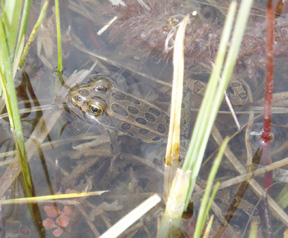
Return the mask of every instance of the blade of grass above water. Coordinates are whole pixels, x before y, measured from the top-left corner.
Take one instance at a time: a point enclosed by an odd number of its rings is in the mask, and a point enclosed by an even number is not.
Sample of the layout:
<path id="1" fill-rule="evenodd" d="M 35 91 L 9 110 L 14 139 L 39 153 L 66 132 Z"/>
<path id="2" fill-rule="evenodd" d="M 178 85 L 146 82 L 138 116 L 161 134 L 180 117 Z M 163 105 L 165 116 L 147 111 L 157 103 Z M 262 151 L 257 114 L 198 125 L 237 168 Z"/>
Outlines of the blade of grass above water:
<path id="1" fill-rule="evenodd" d="M 194 234 L 194 238 L 196 237 L 200 237 L 206 221 L 208 214 L 209 211 L 215 196 L 218 190 L 218 188 L 220 184 L 219 182 L 217 183 L 216 184 L 211 196 L 210 196 L 214 180 L 222 159 L 224 152 L 229 141 L 229 138 L 225 138 L 220 148 L 217 156 L 214 162 L 208 177 L 204 195 L 201 201 L 201 205 L 199 211 L 197 219 L 196 226 Z"/>
<path id="2" fill-rule="evenodd" d="M 191 185 L 191 177 L 193 178 L 199 175 L 191 175 L 194 171 L 191 169 L 178 169 L 172 184 L 166 206 L 165 212 L 161 221 L 158 237 L 163 238 L 168 236 L 172 236 L 177 234 L 177 228 L 181 220 L 181 216 L 185 208 L 186 201 L 188 196 L 190 197 L 188 192 L 190 191 Z M 205 114 L 207 115 L 211 110 L 217 87 L 219 77 L 222 66 L 221 66 L 213 70 L 212 74 L 214 77 L 209 82 L 208 87 L 199 112 L 193 134 L 189 149 L 191 149 L 191 144 L 195 146 L 192 141 L 193 141 L 193 136 L 197 135 L 198 140 L 202 136 L 204 136 L 203 131 L 201 135 L 196 130 L 201 129 L 198 124 L 202 124 L 199 122 L 205 122 L 204 119 Z M 230 7 L 222 35 L 221 41 L 216 60 L 217 64 L 215 65 L 223 64 L 227 43 L 229 38 L 236 9 L 236 3 L 234 2 Z M 176 51 L 174 47 L 174 54 L 180 54 L 181 52 Z M 178 29 L 176 37 L 175 44 L 177 43 L 177 37 L 179 29 Z M 174 70 L 179 71 L 178 67 L 174 66 Z M 185 162 L 187 163 L 187 155 L 186 157 L 183 168 L 185 166 Z M 206 108 L 208 104 L 210 104 L 210 108 Z M 194 160 L 200 159 L 195 157 Z M 222 98 L 223 98 L 224 93 L 223 91 Z M 184 66 L 182 63 L 182 69 Z M 206 120 L 209 118 L 206 116 Z"/>
<path id="3" fill-rule="evenodd" d="M 17 151 L 21 166 L 27 191 L 28 196 L 32 196 L 32 183 L 29 166 L 27 160 L 26 152 L 25 148 L 20 117 L 15 87 L 13 76 L 12 63 L 11 55 L 10 57 L 8 42 L 6 41 L 6 37 L 2 20 L 0 18 L 0 36 L 1 58 L 2 65 L 1 70 L 1 85 L 4 91 L 4 95 L 7 111 L 9 115 L 9 120 L 16 146 Z"/>
<path id="4" fill-rule="evenodd" d="M 216 93 L 218 81 L 226 53 L 227 46 L 231 31 L 236 9 L 236 4 L 234 0 L 230 6 L 226 20 L 223 30 L 219 47 L 212 73 L 210 77 L 206 92 L 201 105 L 194 128 L 189 148 L 182 169 L 185 171 L 191 170 L 194 174 L 191 179 L 192 181 L 190 187 L 191 192 L 188 193 L 191 194 L 193 190 L 200 167 L 202 160 L 204 152 L 208 139 L 211 129 L 209 130 L 207 126 L 210 119 L 214 124 L 214 119 L 216 115 L 214 117 L 209 113 L 212 111 L 212 107 L 217 105 L 213 104 Z M 223 98 L 224 94 L 218 95 Z"/>
<path id="5" fill-rule="evenodd" d="M 196 133 L 192 135 L 191 143 L 192 147 L 189 147 L 186 158 L 192 158 L 192 161 L 185 161 L 183 167 L 184 171 L 190 170 L 194 173 L 191 174 L 191 185 L 186 202 L 186 206 L 187 206 L 193 190 L 201 165 L 208 140 L 218 111 L 223 100 L 224 91 L 226 90 L 235 65 L 244 32 L 253 0 L 245 0 L 247 1 L 242 1 L 233 32 L 231 44 L 225 63 L 220 83 L 215 96 L 213 97 L 209 95 L 210 89 L 209 84 L 201 106 L 199 114 L 203 109 L 203 114 L 206 118 L 202 120 L 197 118 L 195 126 Z M 221 62 L 222 63 L 225 56 L 225 51 L 221 51 L 226 49 L 227 42 L 222 42 L 222 36 L 225 41 L 228 39 L 226 35 L 227 33 L 224 26 L 224 28 L 219 47 L 219 56 L 217 55 L 214 67 L 209 82 L 213 76 L 215 81 L 218 81 L 219 74 L 222 68 Z M 204 103 L 210 99 L 214 102 L 207 103 L 212 107 L 209 109 L 205 108 Z M 237 4 L 234 0 L 231 4 Z M 202 138 L 198 135 L 203 135 Z M 206 131 L 204 136 L 204 130 Z M 228 19 L 229 12 L 227 16 Z M 198 125 L 200 129 L 197 128 Z"/>
<path id="6" fill-rule="evenodd" d="M 7 0 L 6 2 L 5 0 L 5 5 L 3 13 L 4 19 L 4 26 L 6 34 L 9 50 L 10 57 L 13 57 L 15 47 L 15 43 L 17 38 L 18 32 L 19 22 L 21 14 L 22 4 L 22 0 Z"/>
<path id="7" fill-rule="evenodd" d="M 179 225 L 182 214 L 180 210 L 187 206 L 194 188 L 203 158 L 204 154 L 214 121 L 223 99 L 225 91 L 228 85 L 231 74 L 233 70 L 246 24 L 253 0 L 245 0 L 241 5 L 233 35 L 232 40 L 231 48 L 228 54 L 226 62 L 224 67 L 222 79 L 218 86 L 218 81 L 223 64 L 226 51 L 236 9 L 236 1 L 233 1 L 230 6 L 223 31 L 216 59 L 206 92 L 198 114 L 189 148 L 184 162 L 183 169 L 179 174 L 183 177 L 185 182 L 186 175 L 187 173 L 190 177 L 189 189 L 185 191 L 179 188 L 171 188 L 165 212 L 161 224 L 158 237 L 164 237 L 168 234 L 167 230 L 176 231 L 171 227 Z M 183 196 L 186 196 L 186 205 L 182 204 Z M 175 181 L 179 180 L 179 178 L 175 177 Z M 172 192 L 180 193 L 178 194 L 172 194 Z M 187 187 L 184 183 L 182 187 Z M 177 201 L 178 197 L 181 200 Z M 172 183 L 176 185 L 179 183 Z"/>
<path id="8" fill-rule="evenodd" d="M 57 38 L 58 54 L 58 73 L 62 73 L 63 69 L 62 62 L 62 54 L 61 37 L 61 28 L 60 21 L 59 4 L 59 0 L 55 0 L 55 13 L 56 17 L 57 33 Z"/>
<path id="9" fill-rule="evenodd" d="M 30 15 L 31 3 L 33 1 L 29 0 L 25 0 L 22 16 L 21 23 L 19 31 L 17 43 L 16 48 L 15 55 L 18 55 L 18 51 L 24 35 L 25 36 L 26 36 L 28 24 Z M 14 65 L 15 63 L 15 57 L 14 59 Z"/>
<path id="10" fill-rule="evenodd" d="M 46 14 L 47 9 L 49 2 L 49 0 L 46 0 L 42 8 L 36 23 L 35 24 L 29 38 L 27 43 L 26 44 L 24 49 L 20 60 L 19 67 L 22 67 L 24 65 L 25 61 L 25 59 L 30 49 L 31 45 L 35 38 L 39 28 L 43 21 Z"/>

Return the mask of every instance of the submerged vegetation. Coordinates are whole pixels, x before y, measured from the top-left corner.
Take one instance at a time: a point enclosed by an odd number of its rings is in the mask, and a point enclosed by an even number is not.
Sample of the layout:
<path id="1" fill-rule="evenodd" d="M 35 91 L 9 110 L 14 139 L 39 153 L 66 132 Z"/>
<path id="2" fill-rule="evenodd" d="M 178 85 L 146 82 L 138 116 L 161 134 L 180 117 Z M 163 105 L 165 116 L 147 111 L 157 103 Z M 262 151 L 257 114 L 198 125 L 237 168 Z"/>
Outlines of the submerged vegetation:
<path id="1" fill-rule="evenodd" d="M 1 168 L 0 188 L 2 217 L 1 235 L 10 234 L 20 236 L 24 233 L 41 237 L 80 236 L 90 234 L 96 237 L 115 237 L 119 235 L 139 237 L 200 237 L 205 227 L 205 236 L 225 237 L 227 232 L 235 238 L 238 234 L 233 228 L 233 217 L 241 226 L 241 233 L 248 234 L 244 225 L 250 226 L 250 238 L 265 232 L 272 237 L 284 232 L 284 228 L 278 230 L 277 226 L 282 225 L 288 226 L 288 216 L 266 192 L 273 186 L 272 173 L 267 173 L 263 180 L 256 180 L 255 176 L 285 165 L 287 158 L 271 164 L 274 153 L 281 159 L 285 154 L 286 143 L 270 153 L 271 133 L 271 116 L 276 109 L 272 107 L 272 89 L 268 88 L 265 97 L 265 116 L 269 121 L 264 124 L 264 134 L 260 134 L 268 145 L 256 150 L 260 145 L 258 139 L 255 150 L 249 136 L 257 133 L 252 124 L 262 120 L 262 110 L 254 107 L 262 104 L 262 78 L 264 74 L 271 76 L 273 71 L 273 43 L 275 57 L 287 57 L 287 16 L 284 3 L 277 5 L 275 25 L 273 18 L 272 1 L 268 1 L 268 16 L 271 20 L 266 43 L 266 25 L 261 14 L 256 14 L 254 8 L 244 35 L 244 31 L 252 0 L 242 0 L 235 27 L 231 27 L 237 3 L 233 1 L 226 25 L 234 30 L 232 38 L 226 28 L 222 31 L 227 9 L 205 2 L 161 0 L 133 0 L 117 1 L 80 1 L 55 2 L 55 12 L 49 0 L 44 1 L 41 7 L 36 3 L 36 12 L 32 1 L 11 0 L 1 2 L 0 37 L 1 58 L 0 75 L 6 107 L 1 116 L 4 126 L 7 110 L 11 129 L 21 166 L 13 159 L 15 154 L 6 137 L 10 132 L 4 131 L 0 149 L 4 164 Z M 182 170 L 178 169 L 178 150 L 183 149 L 179 141 L 181 128 L 176 129 L 176 140 L 171 143 L 175 150 L 166 154 L 171 157 L 166 164 L 173 166 L 163 173 L 163 159 L 162 135 L 167 133 L 166 126 L 156 118 L 164 111 L 165 123 L 170 122 L 167 113 L 171 86 L 168 81 L 172 74 L 170 69 L 173 56 L 174 74 L 184 79 L 184 84 L 174 83 L 184 90 L 184 98 L 191 92 L 193 101 L 188 107 L 189 115 L 184 115 L 184 135 L 190 139 L 190 128 L 195 124 L 191 142 Z M 216 191 L 243 182 L 231 199 L 226 215 L 216 208 L 220 198 L 224 205 L 230 194 L 220 197 Z M 241 125 L 247 122 L 239 132 L 226 114 L 228 102 L 221 103 L 226 88 Z M 287 83 L 284 79 L 279 84 L 286 90 L 275 95 L 278 110 L 285 116 Z M 172 107 L 170 123 L 177 117 L 180 124 L 180 111 L 174 119 L 173 108 L 188 109 L 184 99 Z M 88 77 L 96 72 L 101 76 L 96 88 L 92 87 L 93 78 L 87 83 Z M 17 182 L 21 171 L 24 176 L 26 191 L 22 193 Z M 31 56 L 41 64 L 30 73 L 28 63 Z M 264 159 L 265 168 L 253 169 L 252 161 L 260 160 L 262 155 Z M 260 218 L 265 226 L 257 230 L 255 211 L 259 208 Z M 67 107 L 72 105 L 78 107 L 77 113 L 64 113 L 63 104 Z M 176 46 L 176 31 L 182 29 L 182 44 Z M 22 203 L 29 204 L 31 220 L 27 219 L 27 212 L 20 208 Z M 213 163 L 202 163 L 206 156 L 218 154 Z M 197 74 L 203 76 L 204 72 L 209 74 L 209 85 L 203 78 L 195 79 Z M 223 154 L 233 164 L 224 168 L 227 163 L 220 164 Z M 264 67 L 268 45 L 271 64 Z M 222 174 L 233 178 L 220 183 L 223 179 L 217 172 L 218 167 Z M 180 26 L 184 18 L 188 24 L 185 32 Z M 189 217 L 189 207 L 192 203 L 194 207 L 193 217 Z M 277 197 L 282 208 L 287 206 L 283 198 Z M 235 65 L 233 83 L 227 84 Z M 10 228 L 10 221 L 16 221 L 18 229 Z M 184 182 L 177 176 L 173 182 L 173 174 L 183 174 Z M 170 189 L 161 187 L 164 179 L 166 185 L 176 185 Z M 62 86 L 54 75 L 57 67 Z M 159 197 L 167 204 L 165 214 Z M 103 120 L 86 120 L 91 118 L 103 116 Z M 71 96 L 72 89 L 75 85 L 79 89 Z M 160 145 L 156 150 L 151 146 L 152 142 Z M 119 120 L 119 115 L 127 117 L 125 122 Z M 244 194 L 248 191 L 249 202 L 245 201 Z M 277 184 L 275 191 L 280 191 L 283 187 Z M 17 68 L 22 74 L 22 79 L 16 74 Z M 200 110 L 198 101 L 204 95 Z M 253 198 L 252 189 L 258 196 L 257 200 Z M 177 58 L 173 50 L 183 55 Z M 254 113 L 260 114 L 260 119 L 254 118 Z M 30 38 L 26 37 L 26 31 L 31 31 Z M 160 226 L 156 227 L 156 221 L 161 219 Z M 82 120 L 74 117 L 79 112 Z M 282 62 L 280 73 L 286 67 Z M 236 214 L 237 209 L 243 209 L 242 213 Z M 287 192 L 283 190 L 280 195 L 284 197 Z M 281 120 L 279 128 L 286 125 Z M 201 199 L 201 208 L 196 204 Z M 27 24 L 29 19 L 36 23 Z M 19 101 L 20 114 L 18 109 L 17 96 Z M 258 184 L 264 182 L 264 189 Z M 60 12 L 61 21 L 62 37 L 60 29 Z M 104 78 L 112 81 L 110 85 Z M 34 198 L 21 199 L 25 196 Z M 195 111 L 199 114 L 196 120 Z M 243 225 L 242 221 L 250 220 Z M 6 209 L 7 204 L 13 205 Z M 106 93 L 112 88 L 112 93 Z"/>

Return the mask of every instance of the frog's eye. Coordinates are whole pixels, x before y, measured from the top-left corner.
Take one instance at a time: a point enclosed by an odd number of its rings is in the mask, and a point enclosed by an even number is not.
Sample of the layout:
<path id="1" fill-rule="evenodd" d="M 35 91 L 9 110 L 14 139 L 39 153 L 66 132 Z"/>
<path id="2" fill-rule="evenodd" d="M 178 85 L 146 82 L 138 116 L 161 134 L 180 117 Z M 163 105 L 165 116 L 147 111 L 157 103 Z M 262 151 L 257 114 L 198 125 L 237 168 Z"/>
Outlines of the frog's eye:
<path id="1" fill-rule="evenodd" d="M 89 105 L 89 111 L 95 115 L 95 116 L 99 116 L 103 114 L 103 109 L 101 105 Z"/>
<path id="2" fill-rule="evenodd" d="M 88 103 L 88 107 L 90 112 L 93 113 L 94 116 L 101 116 L 104 112 L 106 110 L 107 106 L 106 102 L 102 99 L 98 97 L 94 97 L 93 100 Z"/>
<path id="3" fill-rule="evenodd" d="M 94 90 L 97 91 L 106 92 L 107 91 L 107 87 L 103 85 L 97 85 Z"/>

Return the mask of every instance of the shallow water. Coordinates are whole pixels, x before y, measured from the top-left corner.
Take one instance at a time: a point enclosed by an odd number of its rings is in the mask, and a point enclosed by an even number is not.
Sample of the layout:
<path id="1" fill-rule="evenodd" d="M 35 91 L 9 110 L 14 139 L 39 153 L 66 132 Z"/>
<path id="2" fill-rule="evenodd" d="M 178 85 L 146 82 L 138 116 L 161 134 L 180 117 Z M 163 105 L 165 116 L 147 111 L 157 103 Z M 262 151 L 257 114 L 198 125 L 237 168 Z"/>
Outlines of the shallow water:
<path id="1" fill-rule="evenodd" d="M 188 33 L 186 40 L 186 58 L 185 80 L 194 79 L 207 81 L 209 64 L 214 58 L 223 20 L 222 10 L 226 11 L 225 3 L 218 4 L 224 7 L 218 9 L 212 5 L 186 1 L 182 2 L 159 1 L 162 7 L 150 0 L 151 11 L 127 1 L 131 6 L 129 13 L 123 8 L 112 7 L 109 2 L 95 1 L 61 1 L 61 24 L 64 37 L 63 44 L 64 80 L 65 84 L 61 85 L 55 72 L 57 65 L 56 35 L 53 12 L 50 8 L 42 29 L 32 47 L 30 56 L 32 60 L 24 67 L 29 77 L 17 76 L 18 93 L 21 109 L 32 108 L 21 115 L 26 140 L 37 130 L 38 143 L 29 143 L 28 151 L 32 153 L 30 163 L 36 195 L 54 194 L 60 190 L 64 194 L 68 188 L 80 192 L 86 189 L 90 191 L 109 190 L 102 195 L 80 199 L 81 208 L 70 205 L 74 213 L 65 216 L 69 221 L 67 227 L 63 228 L 56 222 L 56 217 L 50 217 L 56 223 L 53 229 L 43 228 L 40 220 L 34 225 L 26 205 L 2 206 L 2 231 L 8 237 L 19 234 L 19 227 L 29 234 L 23 237 L 39 237 L 38 229 L 43 231 L 40 236 L 53 237 L 56 229 L 64 231 L 61 237 L 97 237 L 143 201 L 154 193 L 163 194 L 163 159 L 165 155 L 165 137 L 158 143 L 144 143 L 136 137 L 122 131 L 107 131 L 106 126 L 80 119 L 64 108 L 69 88 L 82 83 L 81 74 L 73 78 L 75 71 L 88 70 L 97 61 L 97 65 L 88 74 L 107 75 L 115 81 L 119 90 L 149 102 L 164 111 L 169 112 L 172 73 L 171 52 L 163 53 L 166 38 L 183 15 L 195 9 L 204 17 L 192 19 Z M 256 134 L 262 130 L 261 103 L 257 103 L 263 96 L 264 89 L 263 82 L 264 75 L 263 52 L 265 34 L 264 27 L 264 6 L 257 2 L 250 19 L 244 44 L 233 77 L 243 80 L 242 85 L 246 82 L 252 92 L 253 101 L 242 106 L 235 107 L 242 129 L 229 143 L 230 151 L 239 161 L 231 165 L 232 157 L 224 158 L 217 178 L 222 182 L 238 175 L 241 168 L 235 168 L 239 162 L 246 167 L 247 157 L 254 155 L 259 146 L 259 138 Z M 285 43 L 287 26 L 285 22 L 287 17 L 284 13 L 277 21 L 277 53 L 275 71 L 275 93 L 283 93 L 280 104 L 273 108 L 273 125 L 272 160 L 277 161 L 286 158 L 287 123 L 285 93 L 287 89 Z M 259 200 L 252 188 L 248 189 L 231 222 L 227 232 L 221 237 L 226 237 L 233 232 L 233 237 L 247 237 L 250 225 L 249 217 L 258 220 L 251 213 Z M 231 136 L 238 132 L 224 102 L 204 157 L 208 160 L 218 148 L 219 141 L 226 136 Z M 157 217 L 164 207 L 162 203 L 128 230 L 122 237 L 156 237 L 157 229 Z M 217 215 L 214 224 L 215 235 L 229 206 L 240 185 L 236 185 L 220 191 L 211 213 Z M 8 163 L 12 158 L 11 154 L 3 153 L 15 150 L 7 119 L 4 116 L 1 120 L 1 152 L 3 163 Z M 11 183 L 8 190 L 0 186 L 0 191 L 7 198 L 24 196 L 18 179 Z M 188 131 L 191 133 L 202 96 L 192 94 L 191 113 Z M 278 221 L 278 216 L 270 214 L 272 223 L 273 236 L 278 237 L 282 235 L 286 223 Z M 182 237 L 192 237 L 194 217 L 183 222 Z M 199 178 L 199 185 L 203 185 L 212 163 L 210 159 L 201 170 Z M 97 32 L 116 14 L 120 18 L 98 37 Z M 38 203 L 42 221 L 49 218 L 44 204 Z M 272 187 L 273 199 L 284 186 L 281 182 Z M 196 197 L 193 215 L 197 215 L 199 197 Z M 40 129 L 35 127 L 43 116 L 45 123 Z M 250 113 L 251 127 L 243 126 L 249 121 L 249 112 L 254 112 L 254 117 Z M 63 215 L 65 205 L 56 203 Z M 1 174 L 8 170 L 5 164 L 1 169 Z M 263 227 L 259 229 L 258 237 L 262 237 Z M 261 185 L 264 178 L 256 178 Z M 56 157 L 59 162 L 59 169 L 55 164 Z M 216 205 L 220 207 L 221 213 L 217 212 Z M 247 141 L 245 145 L 245 134 L 247 130 Z M 251 154 L 246 154 L 249 149 L 251 145 Z M 167 41 L 169 47 L 172 41 Z M 247 86 L 243 86 L 247 92 Z"/>

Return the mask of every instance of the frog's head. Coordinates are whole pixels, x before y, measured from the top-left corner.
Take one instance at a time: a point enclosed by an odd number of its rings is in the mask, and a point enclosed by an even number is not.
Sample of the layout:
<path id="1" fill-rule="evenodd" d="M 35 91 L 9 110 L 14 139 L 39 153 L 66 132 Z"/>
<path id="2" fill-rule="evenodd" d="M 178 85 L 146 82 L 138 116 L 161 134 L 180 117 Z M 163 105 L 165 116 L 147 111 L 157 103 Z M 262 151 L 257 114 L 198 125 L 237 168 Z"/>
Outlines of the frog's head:
<path id="1" fill-rule="evenodd" d="M 108 93 L 111 88 L 115 85 L 108 77 L 104 76 L 93 76 L 88 83 L 81 84 L 70 89 L 69 93 L 66 98 L 67 110 L 71 112 L 74 115 L 78 117 L 83 120 L 87 121 L 91 123 L 97 122 L 103 124 L 109 124 L 109 120 L 106 113 L 107 107 Z"/>

